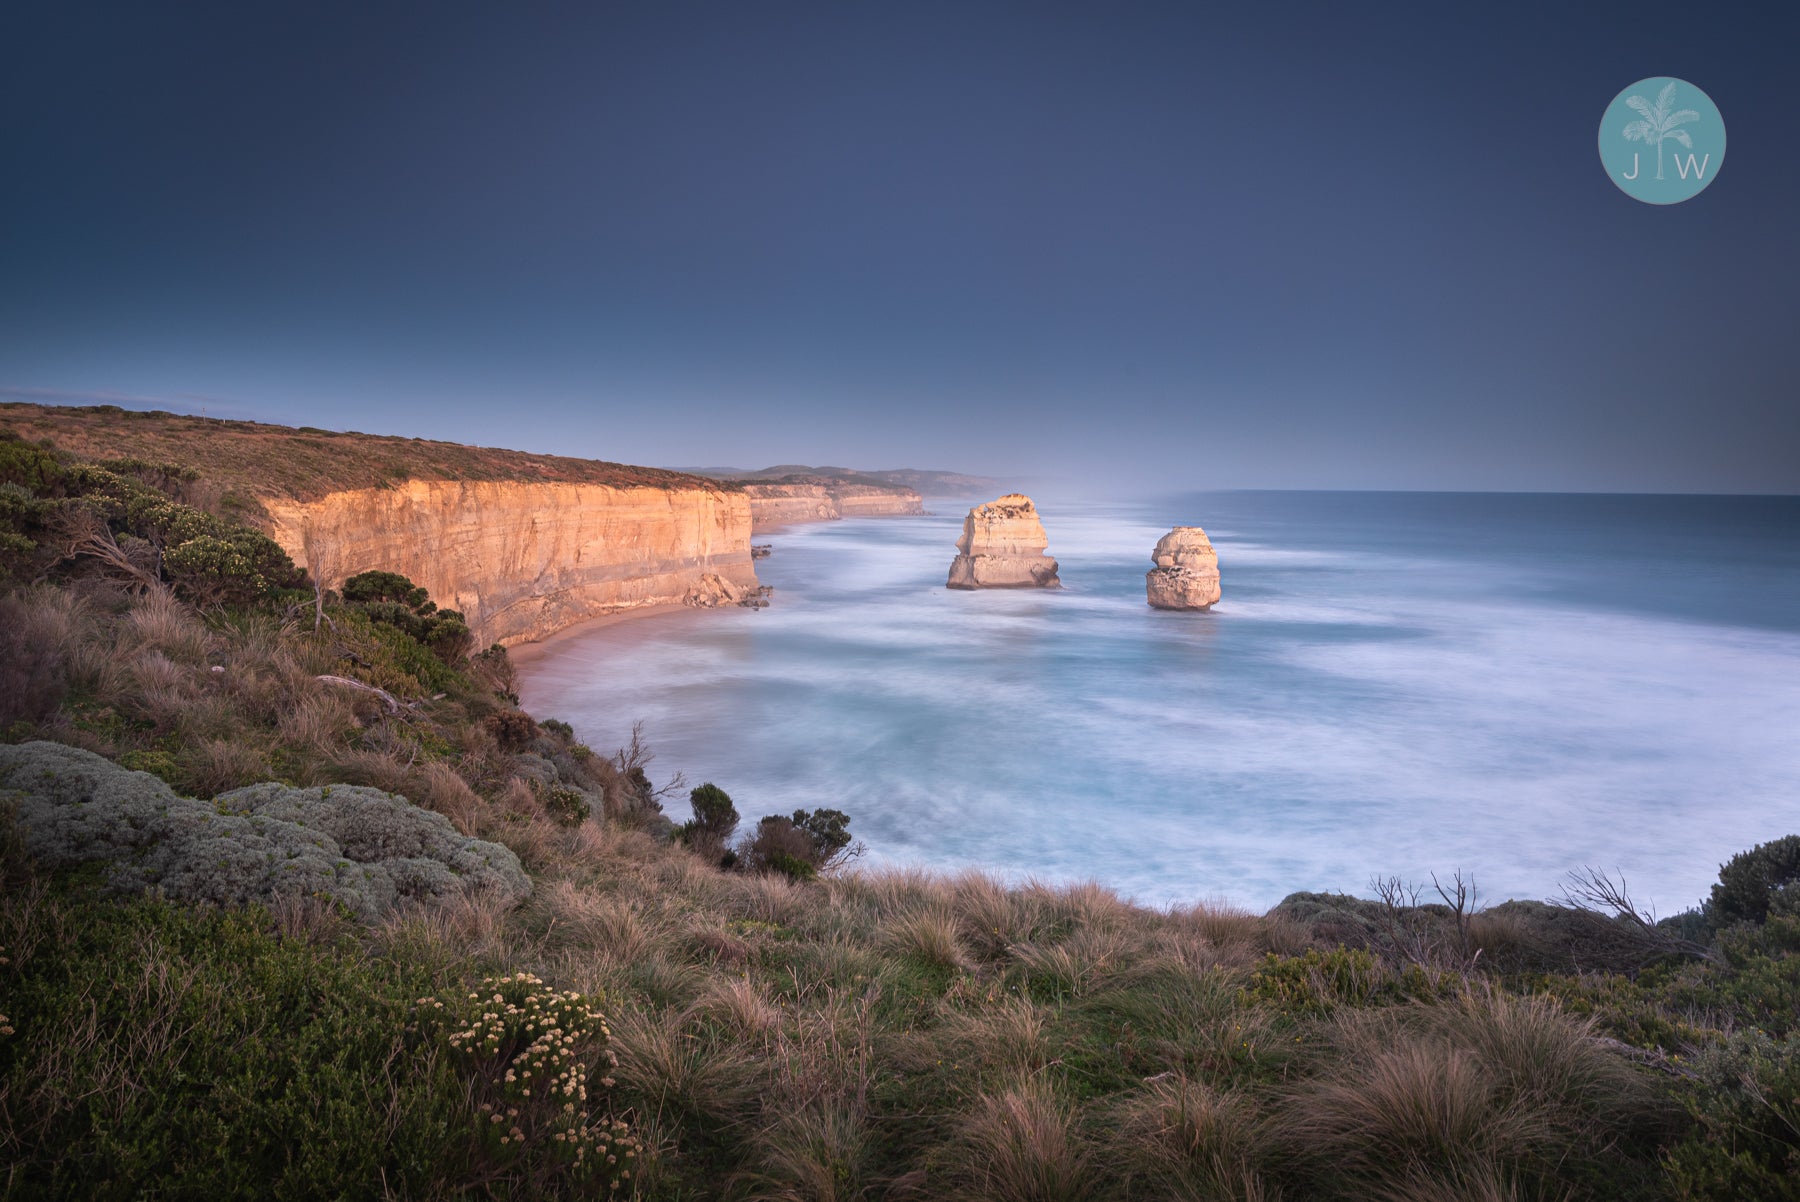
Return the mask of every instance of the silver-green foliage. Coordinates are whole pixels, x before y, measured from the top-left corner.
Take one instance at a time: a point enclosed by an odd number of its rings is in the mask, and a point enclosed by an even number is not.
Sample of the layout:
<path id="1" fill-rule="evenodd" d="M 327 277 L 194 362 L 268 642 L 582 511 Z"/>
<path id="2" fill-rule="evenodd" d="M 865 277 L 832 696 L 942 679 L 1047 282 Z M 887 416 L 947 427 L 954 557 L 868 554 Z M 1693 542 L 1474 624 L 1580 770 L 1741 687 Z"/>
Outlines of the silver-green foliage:
<path id="1" fill-rule="evenodd" d="M 95 754 L 65 745 L 43 741 L 0 746 L 0 793 L 16 794 L 27 849 L 42 865 L 60 867 L 102 862 L 108 889 L 134 894 L 154 887 L 173 899 L 233 904 L 297 897 L 330 897 L 365 919 L 376 917 L 405 900 L 435 898 L 466 890 L 490 890 L 514 901 L 530 893 L 530 883 L 513 852 L 498 844 L 461 836 L 443 816 L 374 788 L 338 785 L 301 789 L 272 782 L 244 787 L 207 801 L 181 797 L 149 773 L 129 771 Z"/>

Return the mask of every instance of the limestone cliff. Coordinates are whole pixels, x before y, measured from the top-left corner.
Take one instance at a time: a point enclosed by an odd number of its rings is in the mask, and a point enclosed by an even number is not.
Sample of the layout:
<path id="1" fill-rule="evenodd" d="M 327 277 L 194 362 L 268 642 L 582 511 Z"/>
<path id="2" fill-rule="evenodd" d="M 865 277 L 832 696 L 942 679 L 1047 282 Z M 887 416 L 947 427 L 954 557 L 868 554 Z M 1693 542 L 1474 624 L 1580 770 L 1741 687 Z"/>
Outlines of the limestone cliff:
<path id="1" fill-rule="evenodd" d="M 946 585 L 953 589 L 1044 587 L 1059 587 L 1057 562 L 1045 554 L 1047 536 L 1031 498 L 1020 494 L 1009 494 L 970 509 Z"/>
<path id="2" fill-rule="evenodd" d="M 270 535 L 329 588 L 358 572 L 377 569 L 399 572 L 425 588 L 441 606 L 463 611 L 480 645 L 536 640 L 585 619 L 661 604 L 728 604 L 758 595 L 750 549 L 751 511 L 746 494 L 705 487 L 618 487 L 584 483 L 505 481 L 463 482 L 414 479 L 389 487 L 335 492 L 314 500 L 264 497 Z"/>
<path id="3" fill-rule="evenodd" d="M 752 533 L 761 533 L 793 523 L 833 520 L 846 517 L 906 515 L 924 514 L 922 499 L 914 490 L 901 487 L 881 487 L 826 481 L 810 483 L 746 483 L 743 487 L 749 501 L 752 518 Z"/>
<path id="4" fill-rule="evenodd" d="M 1153 551 L 1154 568 L 1146 575 L 1147 601 L 1154 608 L 1207 610 L 1220 599 L 1221 591 L 1216 552 L 1204 530 L 1197 526 L 1177 526 L 1160 539 Z"/>

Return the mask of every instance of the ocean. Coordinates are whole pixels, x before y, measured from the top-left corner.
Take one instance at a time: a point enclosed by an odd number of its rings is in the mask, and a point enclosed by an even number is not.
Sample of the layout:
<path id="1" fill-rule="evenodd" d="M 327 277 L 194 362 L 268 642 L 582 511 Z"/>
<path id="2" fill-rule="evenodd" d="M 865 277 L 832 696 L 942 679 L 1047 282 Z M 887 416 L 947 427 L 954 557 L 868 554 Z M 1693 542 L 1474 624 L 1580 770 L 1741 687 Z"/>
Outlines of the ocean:
<path id="1" fill-rule="evenodd" d="M 824 522 L 757 537 L 775 548 L 757 571 L 776 590 L 771 609 L 666 613 L 565 633 L 527 663 L 520 692 L 527 710 L 571 722 L 582 739 L 609 753 L 641 719 L 658 781 L 676 772 L 726 788 L 745 819 L 823 806 L 846 810 L 872 864 L 989 868 L 1015 880 L 1098 880 L 1147 905 L 1217 900 L 1262 910 L 1295 890 L 1367 892 L 1372 877 L 1473 874 L 1482 900 L 1556 897 L 1566 873 L 1590 865 L 1624 876 L 1633 894 L 1666 915 L 1698 903 L 1730 854 L 1800 829 L 1800 498 L 1511 494 L 1225 492 L 1106 504 L 1038 498 L 1063 590 L 950 592 L 943 583 L 968 502 L 931 502 L 935 516 Z M 1209 613 L 1154 612 L 1143 599 L 1153 544 L 1174 524 L 1204 525 L 1219 552 L 1224 599 Z M 667 807 L 685 819 L 685 795 Z"/>

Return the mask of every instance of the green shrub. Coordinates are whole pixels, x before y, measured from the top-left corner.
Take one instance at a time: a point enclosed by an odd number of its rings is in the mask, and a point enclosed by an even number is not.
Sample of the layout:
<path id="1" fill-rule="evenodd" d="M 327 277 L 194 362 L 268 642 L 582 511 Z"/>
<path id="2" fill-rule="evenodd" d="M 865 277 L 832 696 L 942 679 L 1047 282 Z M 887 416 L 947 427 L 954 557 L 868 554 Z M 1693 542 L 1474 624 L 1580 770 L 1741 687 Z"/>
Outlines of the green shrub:
<path id="1" fill-rule="evenodd" d="M 61 487 L 64 475 L 62 464 L 53 453 L 23 440 L 12 430 L 0 430 L 0 484 L 14 485 L 36 496 L 52 496 Z"/>
<path id="2" fill-rule="evenodd" d="M 694 817 L 685 829 L 693 833 L 707 835 L 721 842 L 729 838 L 739 824 L 740 817 L 730 796 L 722 789 L 709 781 L 691 790 L 690 799 Z"/>
<path id="3" fill-rule="evenodd" d="M 439 609 L 422 587 L 416 586 L 406 576 L 386 571 L 372 571 L 358 574 L 346 580 L 340 592 L 344 602 L 373 622 L 400 632 L 432 652 L 442 663 L 454 667 L 467 660 L 473 647 L 473 637 L 463 615 L 455 610 Z"/>
<path id="4" fill-rule="evenodd" d="M 488 715 L 483 723 L 504 752 L 515 753 L 525 750 L 538 735 L 538 727 L 530 715 L 518 710 L 499 710 Z"/>
<path id="5" fill-rule="evenodd" d="M 1758 1030 L 1739 1030 L 1695 1056 L 1681 1096 L 1697 1127 L 1668 1154 L 1669 1174 L 1678 1197 L 1732 1199 L 1741 1202 L 1792 1202 L 1800 1197 L 1800 1033 L 1779 1041 Z"/>
<path id="6" fill-rule="evenodd" d="M 817 870 L 813 864 L 807 860 L 781 851 L 775 851 L 766 858 L 768 868 L 784 875 L 794 882 L 810 881 L 817 877 Z"/>
<path id="7" fill-rule="evenodd" d="M 446 897 L 485 887 L 510 900 L 524 897 L 532 888 L 514 853 L 502 845 L 462 836 L 443 816 L 376 789 L 345 785 L 300 789 L 273 783 L 252 785 L 203 801 L 178 796 L 154 776 L 126 770 L 88 751 L 37 740 L 19 745 L 0 745 L 0 789 L 16 790 L 30 853 L 48 869 L 94 865 L 109 891 L 130 895 L 154 888 L 172 898 L 225 905 L 305 898 L 334 900 L 362 917 L 378 917 L 406 900 Z"/>
<path id="8" fill-rule="evenodd" d="M 405 1047 L 409 1003 L 439 987 L 431 970 L 416 962 L 369 958 L 353 943 L 278 938 L 261 910 L 192 910 L 160 901 L 114 902 L 55 897 L 11 916 L 24 936 L 5 970 L 3 1010 L 15 1032 L 0 1047 L 0 1160 L 8 1165 L 3 1193 L 20 1198 L 266 1197 L 377 1196 L 444 1197 L 467 1175 L 473 1110 L 446 1050 Z"/>
<path id="9" fill-rule="evenodd" d="M 849 845 L 851 838 L 848 830 L 849 816 L 841 811 L 833 809 L 820 809 L 815 811 L 796 810 L 791 817 L 792 824 L 810 839 L 814 848 L 813 863 L 817 866 L 827 865 Z"/>
<path id="10" fill-rule="evenodd" d="M 592 808 L 587 796 L 581 790 L 564 785 L 557 784 L 544 787 L 539 794 L 539 800 L 553 820 L 564 826 L 572 827 L 581 825 L 590 816 Z"/>
<path id="11" fill-rule="evenodd" d="M 611 1074 L 619 1062 L 609 1046 L 610 1034 L 602 1014 L 581 993 L 554 991 L 535 975 L 522 973 L 485 979 L 466 999 L 447 1004 L 432 996 L 420 998 L 415 1007 L 417 1029 L 428 1042 L 451 1049 L 467 1069 L 479 1117 L 475 1133 L 480 1153 L 490 1163 L 487 1172 L 537 1196 L 565 1182 L 587 1182 L 606 1193 L 630 1189 L 644 1146 L 625 1121 L 607 1116 L 601 1103 L 615 1083 Z"/>
<path id="12" fill-rule="evenodd" d="M 183 775 L 183 770 L 175 755 L 164 749 L 133 749 L 120 754 L 117 761 L 122 768 L 148 773 L 173 786 Z"/>
<path id="13" fill-rule="evenodd" d="M 1760 923 L 1766 919 L 1773 904 L 1784 913 L 1800 913 L 1800 835 L 1790 835 L 1739 853 L 1721 867 L 1719 882 L 1712 887 L 1709 907 L 1715 924 L 1720 927 L 1739 922 Z"/>
<path id="14" fill-rule="evenodd" d="M 1366 949 L 1340 947 L 1327 953 L 1312 947 L 1300 956 L 1286 957 L 1269 954 L 1251 978 L 1246 990 L 1247 999 L 1291 1013 L 1324 1015 L 1346 1006 L 1357 1007 L 1388 1005 L 1411 1001 L 1435 1001 L 1454 995 L 1464 979 L 1458 974 L 1433 975 L 1415 964 L 1392 970 Z"/>

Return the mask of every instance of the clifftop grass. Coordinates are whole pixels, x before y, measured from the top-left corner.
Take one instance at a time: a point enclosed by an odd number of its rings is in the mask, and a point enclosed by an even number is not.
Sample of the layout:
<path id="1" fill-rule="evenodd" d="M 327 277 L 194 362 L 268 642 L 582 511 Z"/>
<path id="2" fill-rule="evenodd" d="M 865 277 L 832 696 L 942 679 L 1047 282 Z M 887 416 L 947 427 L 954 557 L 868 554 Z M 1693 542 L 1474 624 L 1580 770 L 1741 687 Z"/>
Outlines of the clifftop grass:
<path id="1" fill-rule="evenodd" d="M 0 1197 L 579 1198 L 1137 1202 L 1144 1199 L 1614 1202 L 1796 1199 L 1800 1168 L 1800 858 L 1783 838 L 1732 861 L 1711 904 L 1680 929 L 1695 958 L 1657 930 L 1574 908 L 1523 902 L 1486 911 L 1300 894 L 1264 916 L 1206 904 L 1163 912 L 1130 904 L 1099 884 L 1012 886 L 979 874 L 825 871 L 813 879 L 722 868 L 716 840 L 736 813 L 723 789 L 695 789 L 695 824 L 671 841 L 638 745 L 599 757 L 566 724 L 523 714 L 503 651 L 471 656 L 450 621 L 399 580 L 369 580 L 338 597 L 280 590 L 198 608 L 149 574 L 154 564 L 89 549 L 0 594 L 0 738 L 76 745 L 203 797 L 278 778 L 314 808 L 336 784 L 369 785 L 441 813 L 460 834 L 505 844 L 534 879 L 529 900 L 463 889 L 364 910 L 271 890 L 267 906 L 193 907 L 153 896 L 119 902 L 88 869 L 35 861 L 16 825 L 28 808 L 0 795 Z"/>
<path id="2" fill-rule="evenodd" d="M 51 440 L 60 448 L 86 460 L 133 459 L 182 464 L 233 493 L 249 498 L 274 497 L 312 500 L 337 491 L 388 487 L 408 479 L 482 482 L 495 481 L 596 484 L 617 487 L 698 488 L 740 492 L 741 484 L 648 467 L 418 439 L 208 418 L 157 411 L 132 411 L 113 406 L 62 407 L 0 402 L 0 426 L 30 441 Z"/>

